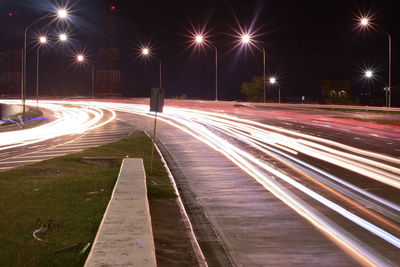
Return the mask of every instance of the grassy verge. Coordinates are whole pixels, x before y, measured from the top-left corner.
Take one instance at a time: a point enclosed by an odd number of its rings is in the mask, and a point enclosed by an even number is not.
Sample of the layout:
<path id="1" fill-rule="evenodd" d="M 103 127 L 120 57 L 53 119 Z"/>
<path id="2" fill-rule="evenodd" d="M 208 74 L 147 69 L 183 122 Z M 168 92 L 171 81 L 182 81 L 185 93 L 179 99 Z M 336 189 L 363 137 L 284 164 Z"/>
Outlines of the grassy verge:
<path id="1" fill-rule="evenodd" d="M 328 108 L 312 108 L 310 109 L 321 110 L 327 110 L 332 111 L 347 112 L 352 113 L 356 112 L 369 113 L 387 115 L 399 115 L 400 113 L 399 111 L 378 110 L 367 109 L 356 109 L 336 108 L 332 108 L 326 107 Z"/>
<path id="2" fill-rule="evenodd" d="M 336 116 L 333 118 L 339 118 L 355 120 L 359 121 L 370 122 L 378 123 L 382 124 L 395 125 L 400 126 L 400 122 L 399 120 L 395 121 L 393 120 L 389 120 L 371 119 L 367 119 L 351 117 Z"/>
<path id="3" fill-rule="evenodd" d="M 10 125 L 14 123 L 19 122 L 19 120 L 23 118 L 23 113 L 18 113 L 7 118 L 13 121 L 6 121 L 2 124 L 0 125 Z M 33 110 L 27 111 L 25 113 L 25 118 L 28 119 L 32 119 L 40 117 L 43 113 L 39 110 L 35 110 L 31 109 Z M 12 122 L 15 121 L 17 122 Z"/>
<path id="4" fill-rule="evenodd" d="M 25 114 L 25 118 L 29 119 L 30 118 L 36 118 L 41 116 L 42 114 L 42 112 L 41 111 L 32 109 L 33 110 L 26 111 Z M 10 119 L 16 119 L 21 118 L 23 117 L 23 113 L 20 113 L 10 116 Z"/>
<path id="5" fill-rule="evenodd" d="M 119 165 L 125 156 L 143 158 L 147 176 L 148 193 L 150 199 L 172 199 L 176 197 L 158 153 L 156 154 L 152 172 L 150 172 L 151 140 L 143 133 L 139 133 L 114 143 L 91 149 L 78 153 L 60 157 L 0 173 L 0 257 L 1 261 L 0 265 L 9 266 L 76 266 L 83 265 L 88 253 L 78 254 L 88 242 L 93 242 L 99 225 L 107 205 L 119 171 L 119 167 L 102 167 L 81 162 L 81 157 L 88 156 L 110 156 L 117 157 Z M 32 232 L 50 221 L 54 222 L 48 232 L 40 234 L 39 237 L 52 243 L 39 242 L 32 237 Z"/>
<path id="6" fill-rule="evenodd" d="M 297 105 L 299 106 L 275 106 L 277 105 L 271 106 L 256 105 L 253 107 L 260 109 L 271 109 L 275 110 L 276 109 L 297 110 L 318 110 L 331 111 L 342 112 L 353 113 L 357 112 L 364 113 L 370 113 L 384 115 L 399 115 L 400 113 L 399 111 L 380 110 L 366 109 L 341 108 L 321 107 L 307 107 L 301 106 L 301 104 Z M 237 105 L 235 106 L 239 106 L 241 105 Z"/>

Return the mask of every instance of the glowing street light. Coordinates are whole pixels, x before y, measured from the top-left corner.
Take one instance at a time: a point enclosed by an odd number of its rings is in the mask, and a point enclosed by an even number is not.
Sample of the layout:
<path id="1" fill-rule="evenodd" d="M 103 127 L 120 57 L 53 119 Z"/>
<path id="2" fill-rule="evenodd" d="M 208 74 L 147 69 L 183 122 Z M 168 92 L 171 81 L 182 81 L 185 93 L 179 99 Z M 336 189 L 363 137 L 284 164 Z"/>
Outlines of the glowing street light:
<path id="1" fill-rule="evenodd" d="M 373 76 L 373 72 L 371 70 L 367 70 L 366 72 L 365 70 L 365 77 L 370 78 L 374 77 Z"/>
<path id="2" fill-rule="evenodd" d="M 363 26 L 368 26 L 369 22 L 368 18 L 363 18 L 360 20 L 360 24 Z"/>
<path id="3" fill-rule="evenodd" d="M 271 77 L 269 80 L 269 81 L 271 84 L 275 84 L 276 82 L 276 78 L 275 77 Z"/>
<path id="4" fill-rule="evenodd" d="M 212 43 L 207 43 L 207 45 L 212 46 L 210 47 L 214 48 L 215 54 L 215 101 L 218 101 L 218 52 L 217 47 L 211 44 Z M 195 37 L 195 40 L 196 44 L 201 45 L 205 42 L 203 35 L 199 34 L 198 33 Z"/>
<path id="5" fill-rule="evenodd" d="M 60 35 L 59 33 L 59 40 L 62 41 L 66 41 L 67 39 L 67 35 L 65 33 L 61 33 Z"/>
<path id="6" fill-rule="evenodd" d="M 83 62 L 84 60 L 84 56 L 82 54 L 78 54 L 80 55 L 77 55 L 77 61 L 79 62 Z"/>
<path id="7" fill-rule="evenodd" d="M 57 14 L 58 18 L 64 19 L 67 18 L 68 14 L 67 10 L 65 9 L 58 9 Z"/>
<path id="8" fill-rule="evenodd" d="M 201 35 L 197 35 L 195 38 L 196 43 L 200 44 L 203 43 L 203 36 Z"/>
<path id="9" fill-rule="evenodd" d="M 388 97 L 387 105 L 390 109 L 391 105 L 391 49 L 391 37 L 389 33 L 385 30 L 380 27 L 377 27 L 377 29 L 388 36 L 388 79 L 388 92 L 389 96 Z M 369 26 L 370 24 L 369 19 L 366 17 L 364 17 L 360 19 L 360 22 L 361 26 L 365 28 Z"/>
<path id="10" fill-rule="evenodd" d="M 247 45 L 252 44 L 261 49 L 262 49 L 263 55 L 263 99 L 265 103 L 266 101 L 266 55 L 264 47 L 259 46 L 253 42 L 252 41 L 251 36 L 247 33 L 240 35 L 241 42 L 242 44 Z"/>
<path id="11" fill-rule="evenodd" d="M 44 36 L 40 36 L 39 41 L 42 45 L 43 44 L 47 42 L 47 37 Z"/>
<path id="12" fill-rule="evenodd" d="M 146 56 L 147 55 L 149 54 L 149 49 L 147 48 L 143 48 L 142 50 L 142 54 Z"/>
<path id="13" fill-rule="evenodd" d="M 243 44 L 247 44 L 250 43 L 251 39 L 249 34 L 243 34 L 241 37 L 241 41 Z"/>

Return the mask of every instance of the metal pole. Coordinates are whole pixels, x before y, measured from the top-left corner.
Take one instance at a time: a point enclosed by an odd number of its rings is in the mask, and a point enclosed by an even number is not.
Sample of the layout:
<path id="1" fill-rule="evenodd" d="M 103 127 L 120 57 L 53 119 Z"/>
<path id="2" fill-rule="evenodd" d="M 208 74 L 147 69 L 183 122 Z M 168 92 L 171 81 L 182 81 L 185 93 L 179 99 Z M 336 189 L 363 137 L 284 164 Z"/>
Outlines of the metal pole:
<path id="1" fill-rule="evenodd" d="M 152 151 L 151 162 L 150 171 L 152 171 L 153 164 L 154 152 L 155 143 L 156 133 L 156 129 L 157 115 L 157 111 L 155 112 L 154 123 L 153 135 L 152 146 Z"/>
<path id="2" fill-rule="evenodd" d="M 24 81 L 24 53 L 22 48 L 21 53 L 22 51 L 21 56 L 21 101 L 23 101 L 23 97 Z"/>
<path id="3" fill-rule="evenodd" d="M 91 91 L 92 99 L 94 99 L 94 68 L 92 64 L 91 66 Z"/>
<path id="4" fill-rule="evenodd" d="M 159 71 L 159 88 L 162 88 L 162 62 L 160 58 Z"/>
<path id="5" fill-rule="evenodd" d="M 39 87 L 39 58 L 40 44 L 37 49 L 36 62 L 37 63 L 36 68 L 36 97 L 37 107 L 36 107 L 38 110 L 38 103 Z"/>
<path id="6" fill-rule="evenodd" d="M 280 88 L 278 88 L 278 97 L 279 105 L 281 103 L 280 90 Z"/>
<path id="7" fill-rule="evenodd" d="M 23 118 L 25 118 L 25 108 L 26 90 L 26 57 L 27 51 L 26 53 L 27 40 L 26 42 L 27 36 L 27 32 L 29 28 L 33 25 L 46 18 L 50 16 L 50 14 L 48 14 L 38 19 L 26 27 L 24 31 L 24 39 L 23 58 L 23 84 L 22 89 L 23 87 L 22 94 L 23 113 Z"/>
<path id="8" fill-rule="evenodd" d="M 214 46 L 215 52 L 215 101 L 218 101 L 218 53 L 217 48 L 218 47 Z"/>
<path id="9" fill-rule="evenodd" d="M 265 50 L 262 46 L 263 56 L 263 98 L 265 104 L 266 101 L 266 59 Z"/>
<path id="10" fill-rule="evenodd" d="M 389 65 L 389 82 L 388 80 L 389 88 L 388 86 L 389 93 L 389 97 L 388 106 L 390 109 L 391 105 L 391 37 L 389 33 L 387 33 L 389 40 L 389 61 L 388 59 Z"/>
<path id="11" fill-rule="evenodd" d="M 24 33 L 24 40 L 23 57 L 24 57 L 23 64 L 23 86 L 22 95 L 23 113 L 23 119 L 25 119 L 25 107 L 26 89 L 26 42 L 27 30 L 29 29 L 30 25 L 26 27 Z"/>

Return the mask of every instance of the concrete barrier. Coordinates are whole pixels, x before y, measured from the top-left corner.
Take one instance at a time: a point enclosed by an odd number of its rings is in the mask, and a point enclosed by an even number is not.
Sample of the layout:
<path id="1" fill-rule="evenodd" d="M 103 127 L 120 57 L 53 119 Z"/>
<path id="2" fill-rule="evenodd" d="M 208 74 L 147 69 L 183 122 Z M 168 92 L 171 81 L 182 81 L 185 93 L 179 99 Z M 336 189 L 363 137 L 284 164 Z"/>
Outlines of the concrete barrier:
<path id="1" fill-rule="evenodd" d="M 153 238 L 147 193 L 145 172 L 142 159 L 125 158 L 122 163 L 118 179 L 115 186 L 109 203 L 100 226 L 93 245 L 84 266 L 90 267 L 95 266 L 156 266 L 155 250 Z"/>

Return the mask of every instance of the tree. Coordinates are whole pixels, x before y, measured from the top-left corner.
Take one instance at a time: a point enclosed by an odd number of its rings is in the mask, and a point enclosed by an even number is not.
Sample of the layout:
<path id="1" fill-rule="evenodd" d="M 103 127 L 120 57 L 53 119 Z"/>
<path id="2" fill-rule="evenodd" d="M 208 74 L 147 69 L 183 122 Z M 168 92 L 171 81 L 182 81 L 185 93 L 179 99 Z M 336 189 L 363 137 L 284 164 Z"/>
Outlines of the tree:
<path id="1" fill-rule="evenodd" d="M 241 94 L 242 92 L 246 96 L 249 101 L 255 102 L 259 102 L 263 101 L 264 94 L 263 91 L 263 76 L 253 76 L 251 81 L 249 82 L 243 82 L 241 86 Z"/>

